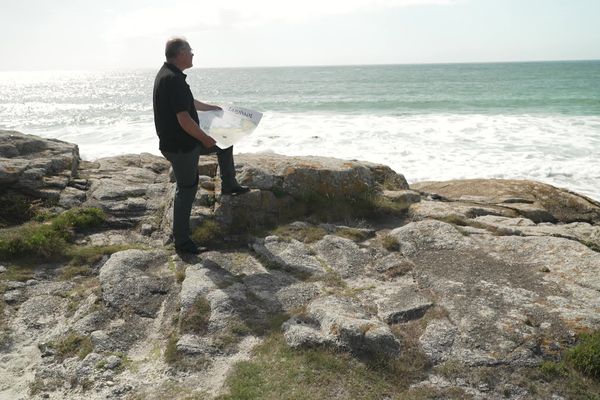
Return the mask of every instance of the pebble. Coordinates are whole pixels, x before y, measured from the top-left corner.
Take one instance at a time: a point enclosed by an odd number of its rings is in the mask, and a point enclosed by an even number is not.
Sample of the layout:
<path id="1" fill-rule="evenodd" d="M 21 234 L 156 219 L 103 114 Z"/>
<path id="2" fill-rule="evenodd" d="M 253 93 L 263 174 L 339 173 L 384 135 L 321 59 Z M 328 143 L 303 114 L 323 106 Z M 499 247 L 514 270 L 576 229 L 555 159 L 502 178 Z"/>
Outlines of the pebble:
<path id="1" fill-rule="evenodd" d="M 113 369 L 117 367 L 121 364 L 122 360 L 118 357 L 114 355 L 110 355 L 106 360 L 106 368 L 111 369 Z"/>
<path id="2" fill-rule="evenodd" d="M 13 290 L 6 293 L 5 293 L 3 297 L 5 302 L 9 304 L 18 302 L 22 296 L 22 292 L 19 290 Z"/>

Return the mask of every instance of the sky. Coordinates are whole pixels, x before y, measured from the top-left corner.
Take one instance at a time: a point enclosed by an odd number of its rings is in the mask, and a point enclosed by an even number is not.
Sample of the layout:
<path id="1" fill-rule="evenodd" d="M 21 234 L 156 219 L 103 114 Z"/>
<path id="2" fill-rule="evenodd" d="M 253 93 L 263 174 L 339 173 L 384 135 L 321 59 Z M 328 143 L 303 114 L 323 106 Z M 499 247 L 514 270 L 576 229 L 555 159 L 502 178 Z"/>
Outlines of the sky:
<path id="1" fill-rule="evenodd" d="M 155 68 L 164 62 L 164 43 L 170 36 L 186 37 L 195 51 L 195 67 L 227 67 L 485 62 L 600 59 L 600 0 L 305 0 L 297 1 L 275 0 L 52 0 L 2 0 L 0 11 L 0 71 L 49 70 L 87 70 L 120 68 Z"/>

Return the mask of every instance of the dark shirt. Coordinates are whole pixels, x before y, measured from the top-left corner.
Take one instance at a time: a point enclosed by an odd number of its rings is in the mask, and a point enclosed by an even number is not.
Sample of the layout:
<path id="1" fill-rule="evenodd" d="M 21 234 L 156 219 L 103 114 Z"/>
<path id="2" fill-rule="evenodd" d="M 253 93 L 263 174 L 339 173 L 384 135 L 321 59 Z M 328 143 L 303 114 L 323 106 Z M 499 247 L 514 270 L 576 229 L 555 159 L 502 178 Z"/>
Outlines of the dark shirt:
<path id="1" fill-rule="evenodd" d="M 186 75 L 175 66 L 169 63 L 165 62 L 155 78 L 153 93 L 153 98 L 154 120 L 157 134 L 160 142 L 159 147 L 161 151 L 174 152 L 187 152 L 193 150 L 200 142 L 185 132 L 178 122 L 176 114 L 183 111 L 188 111 L 194 121 L 199 122 L 198 115 L 194 103 L 194 99 L 189 86 L 186 82 Z"/>

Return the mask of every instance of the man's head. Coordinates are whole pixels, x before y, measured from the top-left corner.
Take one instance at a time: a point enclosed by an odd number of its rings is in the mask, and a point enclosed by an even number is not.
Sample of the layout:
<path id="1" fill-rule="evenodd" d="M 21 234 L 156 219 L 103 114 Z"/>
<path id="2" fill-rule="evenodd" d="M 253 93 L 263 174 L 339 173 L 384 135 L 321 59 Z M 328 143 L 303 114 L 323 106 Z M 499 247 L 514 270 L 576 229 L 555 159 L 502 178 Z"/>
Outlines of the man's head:
<path id="1" fill-rule="evenodd" d="M 165 48 L 166 61 L 178 67 L 182 71 L 193 66 L 193 57 L 194 55 L 190 46 L 188 42 L 184 38 L 176 37 L 178 38 L 173 38 L 167 41 Z"/>

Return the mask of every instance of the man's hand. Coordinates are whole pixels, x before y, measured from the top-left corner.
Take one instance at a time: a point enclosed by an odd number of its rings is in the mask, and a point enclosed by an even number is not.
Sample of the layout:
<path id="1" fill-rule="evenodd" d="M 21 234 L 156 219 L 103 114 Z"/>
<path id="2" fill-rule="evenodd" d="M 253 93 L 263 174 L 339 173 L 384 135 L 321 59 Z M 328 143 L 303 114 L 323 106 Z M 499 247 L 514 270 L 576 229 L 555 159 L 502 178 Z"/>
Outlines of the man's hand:
<path id="1" fill-rule="evenodd" d="M 191 136 L 198 140 L 202 143 L 204 147 L 208 148 L 212 147 L 216 145 L 216 141 L 205 133 L 192 118 L 187 111 L 177 113 L 177 119 L 180 125 L 185 132 Z"/>
<path id="2" fill-rule="evenodd" d="M 199 139 L 205 148 L 210 148 L 216 145 L 216 141 L 211 137 L 205 134 L 203 139 Z"/>
<path id="3" fill-rule="evenodd" d="M 222 108 L 218 106 L 204 103 L 194 99 L 194 103 L 196 110 L 201 111 L 211 111 L 222 110 Z"/>

